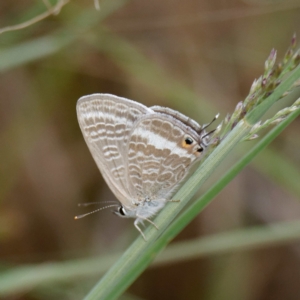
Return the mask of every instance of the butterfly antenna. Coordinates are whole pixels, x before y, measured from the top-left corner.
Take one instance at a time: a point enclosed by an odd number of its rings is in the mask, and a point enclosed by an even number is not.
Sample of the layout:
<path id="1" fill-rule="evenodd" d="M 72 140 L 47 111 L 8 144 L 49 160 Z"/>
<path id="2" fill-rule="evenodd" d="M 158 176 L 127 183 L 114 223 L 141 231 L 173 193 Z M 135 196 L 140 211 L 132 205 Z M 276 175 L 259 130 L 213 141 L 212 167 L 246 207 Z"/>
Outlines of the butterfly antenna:
<path id="1" fill-rule="evenodd" d="M 115 201 L 100 201 L 98 202 L 94 202 L 82 203 L 78 203 L 78 206 L 81 207 L 86 207 L 92 205 L 107 203 L 118 203 Z"/>
<path id="2" fill-rule="evenodd" d="M 202 138 L 200 139 L 203 139 L 208 136 L 212 134 L 212 133 L 216 131 L 216 129 L 212 130 L 204 135 L 200 137 Z"/>
<path id="3" fill-rule="evenodd" d="M 88 215 L 95 213 L 104 209 L 106 209 L 112 207 L 117 207 L 115 206 L 119 207 L 120 206 L 116 204 L 114 205 L 109 205 L 98 209 L 85 214 L 79 215 L 74 217 L 75 220 L 80 219 Z"/>
<path id="4" fill-rule="evenodd" d="M 217 120 L 220 114 L 218 113 L 212 120 L 210 123 L 206 124 L 205 123 L 201 129 L 201 133 L 202 132 L 208 127 L 215 121 Z"/>

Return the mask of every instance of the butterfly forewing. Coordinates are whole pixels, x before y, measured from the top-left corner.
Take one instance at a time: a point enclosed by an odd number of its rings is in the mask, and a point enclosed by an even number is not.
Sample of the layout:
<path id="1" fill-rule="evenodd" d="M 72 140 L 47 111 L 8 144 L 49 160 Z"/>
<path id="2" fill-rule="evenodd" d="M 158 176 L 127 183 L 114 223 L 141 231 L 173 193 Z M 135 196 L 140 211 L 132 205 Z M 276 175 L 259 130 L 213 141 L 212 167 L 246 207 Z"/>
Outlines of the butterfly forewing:
<path id="1" fill-rule="evenodd" d="M 153 111 L 145 106 L 133 101 L 123 98 L 107 94 L 95 94 L 80 98 L 77 104 L 77 114 L 81 130 L 92 155 L 105 180 L 117 198 L 124 204 L 131 203 L 130 195 L 127 182 L 128 178 L 125 164 L 127 155 L 126 151 L 129 138 L 134 125 L 141 116 L 153 113 Z"/>
<path id="2" fill-rule="evenodd" d="M 161 114 L 151 114 L 153 115 L 144 116 L 137 122 L 132 130 L 128 144 L 128 151 L 127 172 L 130 194 L 140 201 L 158 199 L 170 199 L 179 183 L 185 178 L 190 168 L 199 156 L 194 153 L 191 148 L 188 149 L 183 147 L 184 141 L 188 131 L 186 126 L 172 117 Z"/>

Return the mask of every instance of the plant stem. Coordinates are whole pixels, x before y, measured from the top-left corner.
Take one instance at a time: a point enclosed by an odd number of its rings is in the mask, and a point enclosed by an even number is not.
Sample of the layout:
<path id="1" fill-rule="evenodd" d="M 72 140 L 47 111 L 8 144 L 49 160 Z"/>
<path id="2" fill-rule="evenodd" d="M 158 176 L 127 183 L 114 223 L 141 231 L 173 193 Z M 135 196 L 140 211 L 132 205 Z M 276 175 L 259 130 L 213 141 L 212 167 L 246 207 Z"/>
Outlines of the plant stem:
<path id="1" fill-rule="evenodd" d="M 180 199 L 180 203 L 169 203 L 165 209 L 161 211 L 154 222 L 161 229 L 157 230 L 151 226 L 144 232 L 148 240 L 146 244 L 141 236 L 138 237 L 122 256 L 103 277 L 101 281 L 97 284 L 85 298 L 85 300 L 106 299 L 114 299 L 120 295 L 149 264 L 160 250 L 170 241 L 171 236 L 164 240 L 164 244 L 157 248 L 155 242 L 184 207 L 207 178 L 219 165 L 243 137 L 247 135 L 252 127 L 272 104 L 280 98 L 284 91 L 288 90 L 291 86 L 300 76 L 300 68 L 297 68 L 282 84 L 277 87 L 272 95 L 259 105 L 255 109 L 247 121 L 241 120 L 221 143 L 208 157 L 176 194 L 172 199 Z"/>

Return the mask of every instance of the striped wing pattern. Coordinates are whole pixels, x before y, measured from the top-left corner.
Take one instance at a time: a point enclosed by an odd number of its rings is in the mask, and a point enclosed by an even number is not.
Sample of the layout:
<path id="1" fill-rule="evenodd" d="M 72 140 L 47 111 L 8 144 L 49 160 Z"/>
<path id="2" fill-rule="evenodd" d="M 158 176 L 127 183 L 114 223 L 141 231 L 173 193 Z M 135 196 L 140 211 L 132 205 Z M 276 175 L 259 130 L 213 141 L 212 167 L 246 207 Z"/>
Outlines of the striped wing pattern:
<path id="1" fill-rule="evenodd" d="M 158 114 L 143 116 L 135 125 L 131 133 L 128 143 L 128 155 L 127 168 L 130 193 L 136 199 L 140 199 L 140 201 L 161 199 L 168 200 L 176 190 L 177 185 L 186 177 L 190 168 L 199 156 L 195 154 L 192 148 L 186 148 L 182 146 L 187 133 L 186 126 L 174 119 L 166 115 Z"/>
<path id="2" fill-rule="evenodd" d="M 105 180 L 119 201 L 126 206 L 130 206 L 132 200 L 129 192 L 127 171 L 125 167 L 127 155 L 126 150 L 129 137 L 136 121 L 142 116 L 154 112 L 145 106 L 133 101 L 123 98 L 107 94 L 95 94 L 93 95 L 85 96 L 79 99 L 77 105 L 77 114 L 81 130 L 92 155 Z"/>
<path id="3" fill-rule="evenodd" d="M 200 156 L 199 149 L 199 136 L 197 132 L 200 127 L 196 122 L 181 114 L 168 108 L 156 107 L 152 109 L 131 100 L 107 94 L 93 94 L 79 99 L 77 105 L 77 113 L 79 122 L 83 135 L 93 157 L 105 180 L 112 191 L 125 208 L 138 218 L 142 215 L 145 217 L 153 215 L 160 205 L 161 201 L 169 200 L 175 192 L 178 185 L 187 175 L 191 167 Z M 194 143 L 188 146 L 185 142 L 188 136 Z"/>

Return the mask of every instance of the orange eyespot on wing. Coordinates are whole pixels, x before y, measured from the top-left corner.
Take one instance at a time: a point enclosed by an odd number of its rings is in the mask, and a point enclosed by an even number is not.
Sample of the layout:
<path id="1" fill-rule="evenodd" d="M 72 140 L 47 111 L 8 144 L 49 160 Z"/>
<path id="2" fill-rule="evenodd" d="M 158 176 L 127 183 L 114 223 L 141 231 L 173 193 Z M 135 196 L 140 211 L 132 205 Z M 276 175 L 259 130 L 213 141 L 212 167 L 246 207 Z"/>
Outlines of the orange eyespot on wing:
<path id="1" fill-rule="evenodd" d="M 194 139 L 189 136 L 188 136 L 184 137 L 184 138 L 182 142 L 182 147 L 187 149 L 191 148 L 194 144 Z"/>

